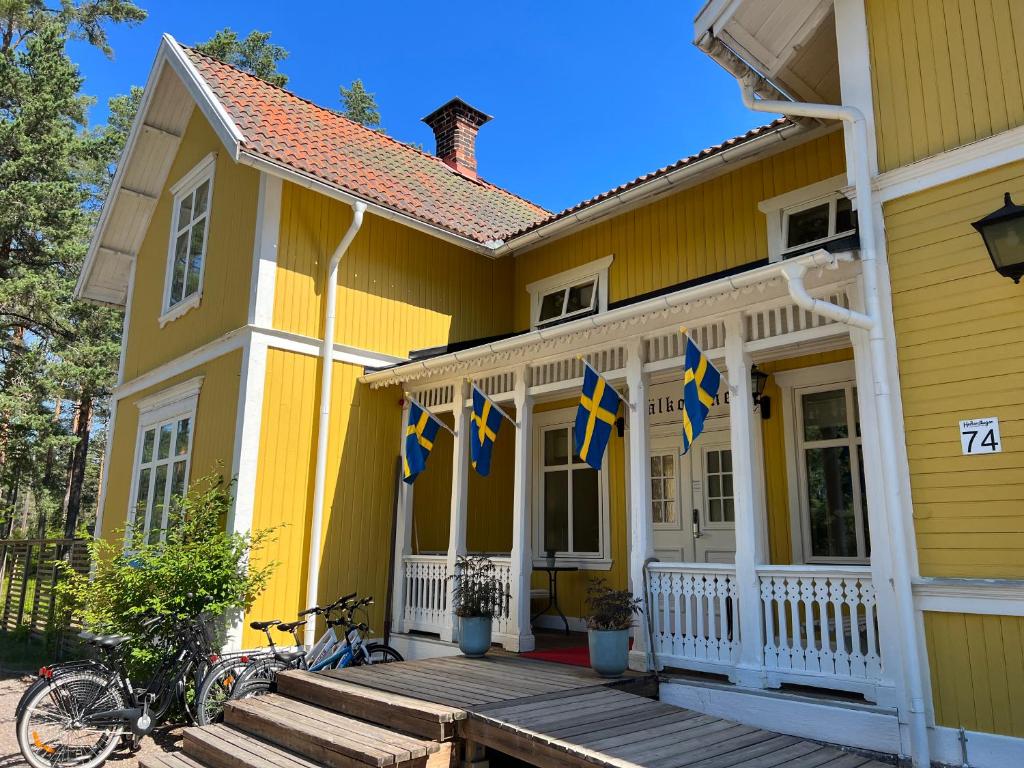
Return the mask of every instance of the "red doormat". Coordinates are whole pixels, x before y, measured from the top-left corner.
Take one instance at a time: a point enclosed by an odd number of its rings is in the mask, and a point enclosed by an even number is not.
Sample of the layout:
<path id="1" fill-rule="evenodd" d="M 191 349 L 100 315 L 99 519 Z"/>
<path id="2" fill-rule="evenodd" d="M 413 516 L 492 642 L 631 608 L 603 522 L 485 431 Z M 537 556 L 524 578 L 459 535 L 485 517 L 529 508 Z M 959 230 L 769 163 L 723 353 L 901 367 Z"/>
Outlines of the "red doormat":
<path id="1" fill-rule="evenodd" d="M 540 650 L 518 654 L 522 657 L 563 664 L 585 667 L 590 667 L 589 650 L 587 644 L 582 646 L 548 650 Z"/>

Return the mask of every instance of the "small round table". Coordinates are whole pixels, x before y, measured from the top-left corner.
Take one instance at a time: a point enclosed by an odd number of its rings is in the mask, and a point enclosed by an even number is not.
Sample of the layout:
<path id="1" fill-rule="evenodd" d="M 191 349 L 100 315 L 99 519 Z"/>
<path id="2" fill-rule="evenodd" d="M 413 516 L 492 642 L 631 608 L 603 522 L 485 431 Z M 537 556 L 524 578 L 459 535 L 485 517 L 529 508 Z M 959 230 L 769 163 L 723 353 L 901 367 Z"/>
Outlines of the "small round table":
<path id="1" fill-rule="evenodd" d="M 548 603 L 544 608 L 532 616 L 531 623 L 540 616 L 546 613 L 553 608 L 561 618 L 564 623 L 566 635 L 570 633 L 570 628 L 567 618 L 560 608 L 558 603 L 557 588 L 557 575 L 561 572 L 575 572 L 580 569 L 575 566 L 568 566 L 547 565 L 543 566 L 534 566 L 534 572 L 547 572 L 549 582 L 548 597 Z"/>

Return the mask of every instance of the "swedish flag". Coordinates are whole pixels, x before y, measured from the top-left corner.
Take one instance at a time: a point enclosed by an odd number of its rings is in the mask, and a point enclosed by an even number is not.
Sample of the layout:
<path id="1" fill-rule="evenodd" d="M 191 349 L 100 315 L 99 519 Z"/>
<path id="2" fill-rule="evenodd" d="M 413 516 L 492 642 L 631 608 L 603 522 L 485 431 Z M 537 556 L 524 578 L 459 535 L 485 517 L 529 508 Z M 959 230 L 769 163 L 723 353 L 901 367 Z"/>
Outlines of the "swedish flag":
<path id="1" fill-rule="evenodd" d="M 593 468 L 600 470 L 603 458 L 619 408 L 621 398 L 617 391 L 595 370 L 589 364 L 585 364 L 584 379 L 580 403 L 577 413 L 574 431 L 576 453 Z"/>
<path id="2" fill-rule="evenodd" d="M 706 416 L 718 393 L 721 378 L 721 374 L 710 362 L 693 340 L 688 337 L 684 360 L 683 409 L 683 454 L 687 452 L 694 441 L 703 430 Z"/>
<path id="3" fill-rule="evenodd" d="M 471 460 L 472 467 L 483 477 L 489 474 L 494 443 L 502 421 L 503 417 L 500 411 L 494 404 L 481 390 L 474 386 L 472 394 L 472 412 L 470 422 L 470 438 Z"/>
<path id="4" fill-rule="evenodd" d="M 417 403 L 412 402 L 410 406 L 409 417 L 405 440 L 405 451 L 403 471 L 403 481 L 411 485 L 419 474 L 426 468 L 426 462 L 432 448 L 441 424 L 436 417 Z"/>

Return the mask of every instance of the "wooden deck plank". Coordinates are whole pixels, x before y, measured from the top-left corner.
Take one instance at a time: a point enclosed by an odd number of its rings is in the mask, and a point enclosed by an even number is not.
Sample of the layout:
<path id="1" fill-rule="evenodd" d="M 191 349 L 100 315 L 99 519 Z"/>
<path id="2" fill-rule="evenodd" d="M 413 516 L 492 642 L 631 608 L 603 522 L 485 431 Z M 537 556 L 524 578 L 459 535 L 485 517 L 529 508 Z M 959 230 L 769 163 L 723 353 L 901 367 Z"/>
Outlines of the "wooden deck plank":
<path id="1" fill-rule="evenodd" d="M 684 719 L 679 712 L 690 712 L 686 710 L 680 710 L 667 704 L 657 705 L 660 709 L 654 710 L 638 710 L 625 714 L 611 713 L 606 721 L 606 732 L 608 736 L 635 731 L 639 724 L 650 721 L 658 724 L 662 718 L 670 718 L 674 721 Z M 592 727 L 583 725 L 549 730 L 546 734 L 558 738 L 564 738 L 581 737 L 594 731 Z"/>
<path id="2" fill-rule="evenodd" d="M 771 757 L 777 761 L 772 765 L 783 765 L 789 760 L 818 749 L 818 745 L 790 736 L 777 735 L 740 748 L 733 752 L 712 756 L 696 756 L 692 761 L 688 755 L 678 764 L 687 768 L 736 768 L 736 766 L 750 766 L 750 762 L 756 759 Z"/>

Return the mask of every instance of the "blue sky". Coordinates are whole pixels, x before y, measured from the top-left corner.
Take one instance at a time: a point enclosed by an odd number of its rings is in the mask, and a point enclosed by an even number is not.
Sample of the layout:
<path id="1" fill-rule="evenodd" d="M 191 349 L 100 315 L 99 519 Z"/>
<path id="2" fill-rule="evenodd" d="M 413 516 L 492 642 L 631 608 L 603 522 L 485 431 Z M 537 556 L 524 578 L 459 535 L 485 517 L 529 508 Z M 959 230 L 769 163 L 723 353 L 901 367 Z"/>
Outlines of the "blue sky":
<path id="1" fill-rule="evenodd" d="M 107 98 L 144 82 L 162 33 L 168 32 L 187 45 L 201 41 L 228 25 L 243 35 L 253 29 L 273 32 L 273 40 L 291 52 L 281 68 L 290 78 L 288 89 L 328 107 L 339 107 L 338 86 L 359 77 L 376 96 L 385 129 L 395 137 L 434 150 L 433 133 L 419 119 L 456 94 L 496 118 L 481 129 L 477 145 L 480 175 L 555 211 L 765 122 L 767 117 L 743 109 L 735 81 L 692 45 L 693 18 L 702 3 L 698 0 L 643 2 L 432 2 L 402 3 L 293 0 L 287 3 L 256 0 L 136 0 L 150 12 L 144 25 L 112 30 L 113 60 L 79 43 L 71 51 L 86 78 L 85 91 L 99 100 L 89 115 L 94 124 L 105 120 Z"/>

